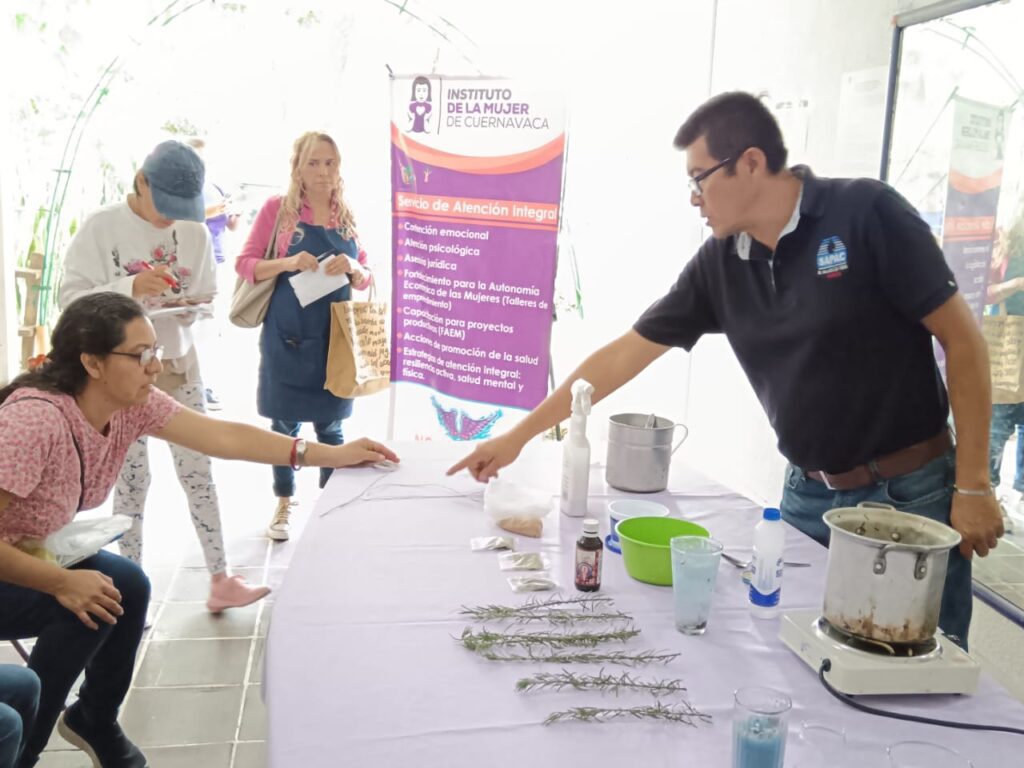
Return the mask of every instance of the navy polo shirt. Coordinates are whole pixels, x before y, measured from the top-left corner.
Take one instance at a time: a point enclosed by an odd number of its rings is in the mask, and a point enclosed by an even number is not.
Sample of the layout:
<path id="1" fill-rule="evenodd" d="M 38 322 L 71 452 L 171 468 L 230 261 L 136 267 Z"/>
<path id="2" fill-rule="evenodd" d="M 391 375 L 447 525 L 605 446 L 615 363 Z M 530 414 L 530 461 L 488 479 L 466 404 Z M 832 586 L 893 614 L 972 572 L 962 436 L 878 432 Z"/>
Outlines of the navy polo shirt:
<path id="1" fill-rule="evenodd" d="M 931 231 L 908 202 L 887 185 L 871 179 L 818 179 L 804 166 L 791 169 L 804 183 L 797 228 L 779 240 L 775 253 L 753 240 L 748 261 L 739 257 L 735 237 L 706 240 L 669 292 L 646 310 L 633 327 L 641 336 L 655 343 L 691 349 L 704 333 L 725 333 L 777 434 L 779 451 L 794 464 L 805 469 L 839 473 L 936 435 L 948 421 L 948 398 L 934 356 L 931 335 L 920 321 L 957 293 L 955 280 Z"/>

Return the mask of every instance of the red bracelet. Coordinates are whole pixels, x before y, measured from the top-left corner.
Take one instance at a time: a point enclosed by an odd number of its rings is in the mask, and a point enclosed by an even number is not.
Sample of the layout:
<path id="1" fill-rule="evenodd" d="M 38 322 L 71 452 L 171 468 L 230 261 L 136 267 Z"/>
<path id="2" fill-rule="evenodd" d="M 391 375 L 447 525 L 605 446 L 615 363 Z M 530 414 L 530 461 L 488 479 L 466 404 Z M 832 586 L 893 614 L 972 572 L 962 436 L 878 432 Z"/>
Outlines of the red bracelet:
<path id="1" fill-rule="evenodd" d="M 301 438 L 294 438 L 290 453 L 289 464 L 293 470 L 297 470 L 300 468 L 296 465 L 297 453 L 297 447 L 299 442 Z"/>

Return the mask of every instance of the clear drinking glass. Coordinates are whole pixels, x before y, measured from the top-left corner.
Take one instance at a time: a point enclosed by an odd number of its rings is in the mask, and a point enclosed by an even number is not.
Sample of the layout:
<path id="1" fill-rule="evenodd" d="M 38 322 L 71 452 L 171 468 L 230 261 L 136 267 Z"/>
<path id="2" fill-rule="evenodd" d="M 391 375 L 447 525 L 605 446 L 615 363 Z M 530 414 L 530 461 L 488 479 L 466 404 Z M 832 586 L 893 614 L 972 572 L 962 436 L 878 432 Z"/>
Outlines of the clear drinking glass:
<path id="1" fill-rule="evenodd" d="M 696 635 L 703 634 L 706 627 L 723 547 L 721 543 L 711 538 L 698 536 L 681 536 L 670 539 L 675 625 L 681 633 Z"/>
<path id="2" fill-rule="evenodd" d="M 846 736 L 844 728 L 811 722 L 804 722 L 801 726 L 798 738 L 798 753 L 794 768 L 839 768 L 848 765 L 845 759 L 846 743 Z"/>
<path id="3" fill-rule="evenodd" d="M 737 690 L 734 695 L 733 734 L 733 753 L 732 768 L 783 768 L 789 715 L 792 705 L 790 697 L 782 692 L 766 687 L 749 687 Z"/>
<path id="4" fill-rule="evenodd" d="M 959 753 L 946 747 L 928 742 L 916 741 L 906 741 L 893 744 L 888 747 L 889 764 L 893 768 L 974 768 L 974 764 Z"/>

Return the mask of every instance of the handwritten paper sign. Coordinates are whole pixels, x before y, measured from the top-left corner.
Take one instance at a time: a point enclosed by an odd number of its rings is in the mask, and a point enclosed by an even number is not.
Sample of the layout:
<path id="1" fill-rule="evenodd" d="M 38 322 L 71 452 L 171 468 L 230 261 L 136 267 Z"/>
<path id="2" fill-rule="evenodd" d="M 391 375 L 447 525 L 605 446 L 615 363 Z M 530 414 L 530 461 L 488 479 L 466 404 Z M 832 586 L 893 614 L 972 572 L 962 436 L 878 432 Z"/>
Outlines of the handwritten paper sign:
<path id="1" fill-rule="evenodd" d="M 356 370 L 356 380 L 360 382 L 379 377 L 390 379 L 390 339 L 387 327 L 389 308 L 387 303 L 356 302 L 351 304 L 351 323 L 348 329 L 351 338 Z"/>
<path id="2" fill-rule="evenodd" d="M 326 377 L 324 387 L 339 397 L 348 398 L 373 394 L 388 387 L 390 380 L 390 331 L 388 327 L 389 307 L 387 303 L 346 301 L 331 304 L 331 332 Z"/>
<path id="3" fill-rule="evenodd" d="M 1024 316 L 996 315 L 983 317 L 982 329 L 985 339 L 988 344 L 992 377 L 993 401 L 1002 404 L 1024 402 L 1024 388 L 1022 378 L 1024 359 Z"/>

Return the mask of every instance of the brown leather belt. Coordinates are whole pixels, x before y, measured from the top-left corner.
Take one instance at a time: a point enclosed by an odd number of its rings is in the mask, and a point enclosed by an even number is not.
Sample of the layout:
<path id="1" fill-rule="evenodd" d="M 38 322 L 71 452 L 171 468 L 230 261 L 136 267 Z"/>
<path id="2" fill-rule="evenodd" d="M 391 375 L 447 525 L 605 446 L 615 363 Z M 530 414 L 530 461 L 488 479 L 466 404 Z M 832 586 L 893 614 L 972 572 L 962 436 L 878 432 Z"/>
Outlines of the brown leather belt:
<path id="1" fill-rule="evenodd" d="M 844 472 L 835 474 L 822 471 L 805 471 L 806 476 L 823 483 L 831 490 L 850 490 L 876 483 L 914 471 L 942 455 L 954 445 L 948 430 L 944 428 L 938 435 Z"/>

